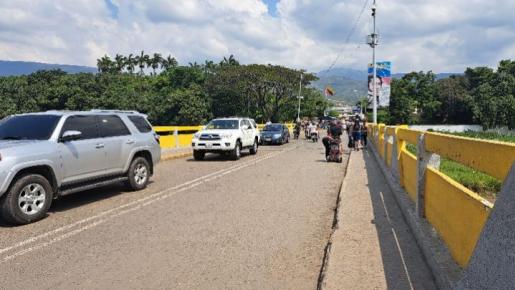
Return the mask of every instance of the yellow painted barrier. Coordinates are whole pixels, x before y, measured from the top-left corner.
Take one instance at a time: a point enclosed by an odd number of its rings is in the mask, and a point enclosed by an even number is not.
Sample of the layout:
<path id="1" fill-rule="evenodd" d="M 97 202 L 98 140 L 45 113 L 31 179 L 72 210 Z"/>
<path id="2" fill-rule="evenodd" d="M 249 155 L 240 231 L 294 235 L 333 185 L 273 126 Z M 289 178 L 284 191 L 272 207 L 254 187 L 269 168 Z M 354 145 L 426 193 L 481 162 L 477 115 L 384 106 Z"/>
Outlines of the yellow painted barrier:
<path id="1" fill-rule="evenodd" d="M 471 256 L 482 229 L 489 215 L 492 204 L 440 172 L 433 168 L 429 167 L 426 173 L 425 196 L 425 208 L 426 218 L 437 231 L 448 247 L 454 260 L 462 267 L 466 266 Z"/>
<path id="2" fill-rule="evenodd" d="M 407 193 L 412 201 L 417 202 L 417 157 L 406 150 L 406 144 L 417 145 L 420 135 L 424 134 L 426 150 L 450 159 L 491 175 L 501 180 L 505 179 L 512 165 L 515 161 L 515 144 L 454 136 L 430 132 L 424 132 L 408 129 L 407 126 L 388 127 L 386 131 L 390 136 L 395 134 L 397 142 L 397 156 L 392 156 L 390 144 L 386 144 L 387 149 L 384 153 L 384 135 L 385 129 L 383 124 L 372 124 L 368 126 L 369 133 L 378 132 L 378 144 L 374 144 L 381 157 L 386 159 L 386 165 L 391 166 L 391 158 L 397 158 L 400 183 Z M 493 206 L 491 202 L 486 200 L 436 169 L 429 166 L 426 170 L 425 191 L 425 217 L 439 234 L 441 238 L 447 246 L 454 260 L 463 268 L 467 265 L 485 223 Z"/>
<path id="3" fill-rule="evenodd" d="M 417 191 L 417 158 L 413 154 L 409 152 L 405 149 L 401 150 L 400 163 L 399 161 L 400 167 L 399 169 L 400 173 L 400 184 L 406 191 L 411 200 L 414 202 L 416 201 Z"/>
<path id="4" fill-rule="evenodd" d="M 515 159 L 515 144 L 493 141 L 489 141 L 463 137 L 451 136 L 445 134 L 433 133 L 425 133 L 425 146 L 427 151 L 430 151 L 483 172 L 504 181 Z"/>
<path id="5" fill-rule="evenodd" d="M 398 139 L 401 139 L 405 141 L 410 144 L 417 145 L 419 135 L 423 132 L 404 128 L 399 128 L 397 131 L 397 135 Z"/>
<path id="6" fill-rule="evenodd" d="M 168 148 L 187 147 L 191 146 L 191 141 L 193 137 L 193 132 L 196 132 L 202 128 L 202 126 L 154 126 L 154 131 L 160 135 L 160 143 L 162 148 Z"/>

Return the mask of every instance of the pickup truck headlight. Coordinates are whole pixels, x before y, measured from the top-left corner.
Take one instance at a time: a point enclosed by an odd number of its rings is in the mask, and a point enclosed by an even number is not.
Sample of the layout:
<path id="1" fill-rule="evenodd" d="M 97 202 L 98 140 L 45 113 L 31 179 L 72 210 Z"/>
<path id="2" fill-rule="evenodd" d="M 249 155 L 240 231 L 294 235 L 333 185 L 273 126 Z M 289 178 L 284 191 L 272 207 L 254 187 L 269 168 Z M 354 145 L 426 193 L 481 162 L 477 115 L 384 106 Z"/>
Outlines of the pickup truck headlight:
<path id="1" fill-rule="evenodd" d="M 198 139 L 200 136 L 200 132 L 198 132 L 194 134 L 193 137 L 194 139 Z"/>

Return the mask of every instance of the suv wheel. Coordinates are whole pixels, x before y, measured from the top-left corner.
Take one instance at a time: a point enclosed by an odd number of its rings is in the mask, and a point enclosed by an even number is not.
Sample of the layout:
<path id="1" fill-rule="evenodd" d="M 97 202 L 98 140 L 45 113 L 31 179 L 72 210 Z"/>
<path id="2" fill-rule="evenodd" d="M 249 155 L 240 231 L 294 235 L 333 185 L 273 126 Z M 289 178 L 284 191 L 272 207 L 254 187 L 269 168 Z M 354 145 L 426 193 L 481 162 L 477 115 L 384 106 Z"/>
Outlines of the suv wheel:
<path id="1" fill-rule="evenodd" d="M 258 142 L 259 141 L 255 140 L 253 145 L 250 149 L 250 154 L 253 155 L 257 154 L 258 148 Z"/>
<path id="2" fill-rule="evenodd" d="M 10 189 L 1 200 L 0 207 L 0 212 L 3 219 L 10 223 L 19 225 L 26 224 L 39 220 L 45 217 L 48 210 L 52 202 L 53 196 L 53 190 L 48 180 L 43 176 L 36 174 L 28 174 L 17 179 Z"/>
<path id="3" fill-rule="evenodd" d="M 204 159 L 205 155 L 205 153 L 201 151 L 195 150 L 193 152 L 193 156 L 196 161 L 200 161 Z"/>
<path id="4" fill-rule="evenodd" d="M 148 162 L 145 158 L 141 157 L 136 157 L 132 162 L 129 168 L 128 175 L 127 174 L 128 179 L 127 184 L 130 189 L 135 191 L 144 189 L 148 185 L 150 174 L 150 167 Z"/>
<path id="5" fill-rule="evenodd" d="M 231 154 L 231 158 L 234 160 L 239 160 L 241 156 L 241 145 L 240 141 L 237 141 L 234 149 L 232 150 Z"/>

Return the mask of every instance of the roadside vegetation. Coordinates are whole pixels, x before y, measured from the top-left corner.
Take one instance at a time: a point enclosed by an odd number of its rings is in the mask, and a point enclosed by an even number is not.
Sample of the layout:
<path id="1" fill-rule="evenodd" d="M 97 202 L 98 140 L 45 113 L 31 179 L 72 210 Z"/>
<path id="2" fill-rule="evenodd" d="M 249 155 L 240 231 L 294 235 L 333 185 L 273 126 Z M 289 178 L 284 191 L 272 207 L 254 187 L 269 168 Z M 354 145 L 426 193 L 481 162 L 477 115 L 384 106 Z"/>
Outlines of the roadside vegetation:
<path id="1" fill-rule="evenodd" d="M 232 56 L 225 58 L 219 62 L 207 61 L 203 64 L 194 64 L 180 65 L 172 56 L 164 57 L 157 53 L 148 55 L 143 52 L 126 56 L 117 55 L 113 58 L 106 55 L 97 61 L 99 73 L 68 74 L 60 70 L 41 71 L 22 76 L 0 77 L 0 119 L 11 114 L 52 110 L 75 110 L 108 109 L 135 110 L 148 114 L 150 121 L 156 125 L 195 125 L 202 124 L 214 117 L 235 116 L 247 116 L 262 122 L 269 120 L 277 122 L 293 121 L 296 117 L 298 103 L 297 98 L 301 74 L 303 74 L 301 116 L 320 117 L 330 105 L 321 92 L 311 86 L 311 82 L 317 79 L 313 74 L 281 66 L 252 64 L 243 66 Z"/>
<path id="2" fill-rule="evenodd" d="M 502 133 L 485 131 L 479 132 L 471 131 L 459 132 L 447 132 L 443 131 L 438 133 L 450 134 L 452 135 L 465 137 L 481 139 L 492 140 L 506 142 L 511 143 L 515 143 L 515 133 Z"/>
<path id="3" fill-rule="evenodd" d="M 502 185 L 501 181 L 491 176 L 459 163 L 446 158 L 441 158 L 440 168 L 439 170 L 443 173 L 467 188 L 477 193 L 482 197 L 492 202 L 494 202 L 498 193 L 500 192 Z M 415 145 L 411 144 L 407 144 L 407 150 L 413 154 L 417 155 L 417 149 Z"/>
<path id="4" fill-rule="evenodd" d="M 462 75 L 455 75 L 448 78 L 438 79 L 433 72 L 413 72 L 405 75 L 400 79 L 393 79 L 391 86 L 391 100 L 389 109 L 385 110 L 378 120 L 392 125 L 399 124 L 478 124 L 486 128 L 507 127 L 511 130 L 515 128 L 515 72 L 515 61 L 509 60 L 504 60 L 499 63 L 497 70 L 485 67 L 468 68 Z"/>

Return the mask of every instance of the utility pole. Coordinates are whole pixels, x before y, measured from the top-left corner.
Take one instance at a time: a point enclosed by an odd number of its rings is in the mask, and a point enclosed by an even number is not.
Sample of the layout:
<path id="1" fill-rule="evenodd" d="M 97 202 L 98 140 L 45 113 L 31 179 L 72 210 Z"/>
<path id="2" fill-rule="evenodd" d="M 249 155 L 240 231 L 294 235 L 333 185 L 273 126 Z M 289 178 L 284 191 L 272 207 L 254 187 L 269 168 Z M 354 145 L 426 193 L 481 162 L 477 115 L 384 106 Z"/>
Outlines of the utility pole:
<path id="1" fill-rule="evenodd" d="M 378 44 L 378 35 L 376 32 L 376 11 L 377 7 L 376 4 L 376 0 L 374 0 L 372 7 L 373 27 L 373 34 L 369 35 L 368 44 L 372 47 L 373 51 L 372 63 L 373 67 L 373 90 L 372 94 L 373 102 L 373 123 L 377 123 L 377 109 L 378 105 L 377 100 L 377 85 L 376 80 L 377 74 L 376 53 L 376 49 L 375 49 Z"/>
<path id="2" fill-rule="evenodd" d="M 297 97 L 298 99 L 298 112 L 297 121 L 300 121 L 300 111 L 301 99 L 303 99 L 303 98 L 301 94 L 302 86 L 303 75 L 301 71 L 299 86 L 299 93 Z"/>

